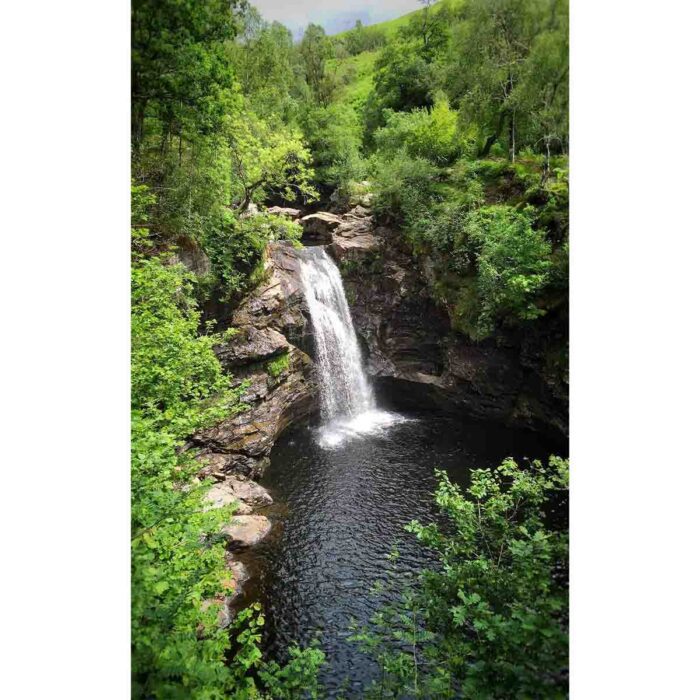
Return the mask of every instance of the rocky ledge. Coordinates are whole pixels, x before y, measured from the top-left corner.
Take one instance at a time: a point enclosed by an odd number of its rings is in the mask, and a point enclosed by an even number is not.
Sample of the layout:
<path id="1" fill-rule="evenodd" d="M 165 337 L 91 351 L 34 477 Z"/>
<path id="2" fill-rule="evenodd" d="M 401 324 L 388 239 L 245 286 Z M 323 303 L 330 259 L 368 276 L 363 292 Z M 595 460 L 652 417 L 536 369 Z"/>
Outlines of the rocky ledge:
<path id="1" fill-rule="evenodd" d="M 272 528 L 272 523 L 269 518 L 261 514 L 254 514 L 255 510 L 272 504 L 273 500 L 268 491 L 254 481 L 238 476 L 225 478 L 211 487 L 205 497 L 207 509 L 224 507 L 232 504 L 236 506 L 235 514 L 231 521 L 222 528 L 221 533 L 227 541 L 229 550 L 226 555 L 228 574 L 224 584 L 225 595 L 204 601 L 203 605 L 205 609 L 212 605 L 218 606 L 218 622 L 221 627 L 227 627 L 232 621 L 232 604 L 243 594 L 243 585 L 250 577 L 245 565 L 237 558 L 241 549 L 254 546 L 267 536 Z"/>

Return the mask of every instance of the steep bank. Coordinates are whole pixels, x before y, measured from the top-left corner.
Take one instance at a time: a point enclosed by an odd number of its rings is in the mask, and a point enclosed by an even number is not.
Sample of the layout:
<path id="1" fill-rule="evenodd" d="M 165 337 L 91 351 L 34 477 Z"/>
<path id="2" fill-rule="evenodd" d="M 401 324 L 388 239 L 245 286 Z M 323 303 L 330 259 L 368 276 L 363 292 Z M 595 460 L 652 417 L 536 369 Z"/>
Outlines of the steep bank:
<path id="1" fill-rule="evenodd" d="M 246 388 L 242 400 L 249 406 L 248 410 L 194 436 L 191 441 L 199 450 L 199 458 L 205 466 L 202 473 L 221 478 L 232 473 L 258 478 L 269 462 L 269 454 L 276 439 L 287 426 L 311 414 L 317 407 L 317 389 L 313 376 L 312 360 L 309 356 L 313 343 L 301 284 L 298 255 L 289 242 L 270 243 L 266 255 L 264 280 L 235 311 L 230 319 L 231 337 L 214 349 L 225 370 L 237 384 L 245 383 Z"/>

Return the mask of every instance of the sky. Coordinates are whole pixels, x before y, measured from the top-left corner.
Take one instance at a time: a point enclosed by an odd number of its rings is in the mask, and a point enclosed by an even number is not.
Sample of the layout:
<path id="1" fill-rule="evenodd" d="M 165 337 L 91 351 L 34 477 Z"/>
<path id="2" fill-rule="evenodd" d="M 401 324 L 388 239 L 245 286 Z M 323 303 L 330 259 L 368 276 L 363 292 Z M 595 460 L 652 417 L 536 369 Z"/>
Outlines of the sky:
<path id="1" fill-rule="evenodd" d="M 420 7 L 419 0 L 277 0 L 252 0 L 251 4 L 255 6 L 266 20 L 271 21 L 277 20 L 287 26 L 294 34 L 296 39 L 310 22 L 322 25 L 328 34 L 332 34 L 352 27 L 358 18 L 365 24 L 372 24 L 403 15 Z"/>

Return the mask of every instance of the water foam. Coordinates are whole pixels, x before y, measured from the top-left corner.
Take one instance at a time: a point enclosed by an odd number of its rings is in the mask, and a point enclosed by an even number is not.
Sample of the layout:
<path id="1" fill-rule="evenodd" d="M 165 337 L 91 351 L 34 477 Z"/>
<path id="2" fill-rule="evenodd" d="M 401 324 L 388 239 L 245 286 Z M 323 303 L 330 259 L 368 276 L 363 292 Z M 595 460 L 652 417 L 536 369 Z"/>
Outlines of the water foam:
<path id="1" fill-rule="evenodd" d="M 319 379 L 323 425 L 319 432 L 319 444 L 327 448 L 336 447 L 351 439 L 363 436 L 380 434 L 389 427 L 407 420 L 398 414 L 378 409 L 372 389 L 363 368 L 361 354 L 340 274 L 337 267 L 321 246 L 304 249 L 301 264 L 301 275 L 305 297 L 309 308 L 313 327 L 316 350 L 316 364 Z"/>

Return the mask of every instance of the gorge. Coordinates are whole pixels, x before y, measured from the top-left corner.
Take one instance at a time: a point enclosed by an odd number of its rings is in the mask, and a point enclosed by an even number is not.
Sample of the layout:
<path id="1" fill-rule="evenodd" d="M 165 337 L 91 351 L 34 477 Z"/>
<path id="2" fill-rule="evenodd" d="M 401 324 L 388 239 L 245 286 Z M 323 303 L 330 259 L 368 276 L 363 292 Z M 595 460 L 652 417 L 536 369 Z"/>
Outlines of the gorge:
<path id="1" fill-rule="evenodd" d="M 212 475 L 223 483 L 252 477 L 260 481 L 265 497 L 233 523 L 260 517 L 270 524 L 248 544 L 240 538 L 229 562 L 239 583 L 232 610 L 261 599 L 268 614 L 263 647 L 268 657 L 284 663 L 289 645 L 318 640 L 327 658 L 320 680 L 329 695 L 349 688 L 357 694 L 377 675 L 377 665 L 349 640 L 351 623 L 367 624 L 382 606 L 397 598 L 396 580 L 409 580 L 435 561 L 403 528 L 410 520 L 440 517 L 432 497 L 437 484 L 435 468 L 446 470 L 453 483 L 468 486 L 470 469 L 498 466 L 506 457 L 546 460 L 550 453 L 565 454 L 565 435 L 535 411 L 545 401 L 556 407 L 556 394 L 504 349 L 472 347 L 449 332 L 449 316 L 429 297 L 423 271 L 416 270 L 390 230 L 377 225 L 368 210 L 358 205 L 343 215 L 321 212 L 305 216 L 305 248 L 275 242 L 268 247 L 265 278 L 233 315 L 238 332 L 216 351 L 224 367 L 247 385 L 244 397 L 252 409 L 193 437 L 205 465 L 200 475 Z M 398 568 L 386 557 L 398 545 L 403 553 Z M 534 411 L 522 411 L 530 401 Z M 384 592 L 369 595 L 378 586 Z"/>
<path id="2" fill-rule="evenodd" d="M 131 477 L 132 685 L 134 698 L 157 698 L 448 697 L 563 697 L 567 680 L 567 526 L 554 529 L 543 505 L 566 497 L 568 478 L 568 11 L 565 0 L 453 0 L 417 2 L 415 11 L 369 28 L 360 25 L 332 37 L 314 23 L 298 39 L 247 2 L 132 2 L 132 308 Z M 400 582 L 411 584 L 416 605 L 409 616 L 395 609 L 406 601 Z M 348 641 L 351 619 L 369 630 Z M 386 625 L 377 616 L 385 607 L 397 613 Z"/>

